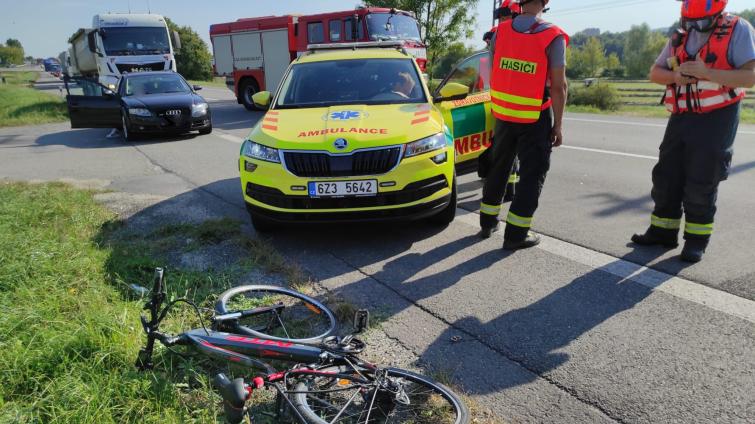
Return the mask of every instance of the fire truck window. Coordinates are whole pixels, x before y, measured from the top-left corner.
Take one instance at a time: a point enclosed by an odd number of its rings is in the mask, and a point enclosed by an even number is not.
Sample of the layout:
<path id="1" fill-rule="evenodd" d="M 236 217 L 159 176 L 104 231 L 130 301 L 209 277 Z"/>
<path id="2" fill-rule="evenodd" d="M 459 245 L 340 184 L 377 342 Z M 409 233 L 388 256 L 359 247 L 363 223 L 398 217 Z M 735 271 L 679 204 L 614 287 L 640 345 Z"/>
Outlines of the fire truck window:
<path id="1" fill-rule="evenodd" d="M 342 20 L 330 20 L 329 23 L 329 37 L 331 42 L 341 41 L 342 35 L 341 37 L 342 29 Z"/>
<path id="2" fill-rule="evenodd" d="M 308 34 L 308 43 L 320 43 L 324 42 L 324 31 L 322 22 L 317 22 L 313 23 L 309 23 L 307 26 Z"/>
<path id="3" fill-rule="evenodd" d="M 470 88 L 470 93 L 474 93 L 489 90 L 489 78 L 490 72 L 488 61 L 488 54 L 486 53 L 481 55 L 477 55 L 466 60 L 456 67 L 451 74 L 447 82 L 455 82 L 466 86 Z"/>
<path id="4" fill-rule="evenodd" d="M 355 22 L 353 18 L 348 18 L 344 20 L 344 37 L 343 37 L 345 41 L 354 41 L 355 39 L 353 32 L 354 29 L 353 26 Z M 357 24 L 356 33 L 356 40 L 360 40 L 363 39 L 364 33 L 362 23 L 361 21 L 357 21 L 356 26 Z"/>

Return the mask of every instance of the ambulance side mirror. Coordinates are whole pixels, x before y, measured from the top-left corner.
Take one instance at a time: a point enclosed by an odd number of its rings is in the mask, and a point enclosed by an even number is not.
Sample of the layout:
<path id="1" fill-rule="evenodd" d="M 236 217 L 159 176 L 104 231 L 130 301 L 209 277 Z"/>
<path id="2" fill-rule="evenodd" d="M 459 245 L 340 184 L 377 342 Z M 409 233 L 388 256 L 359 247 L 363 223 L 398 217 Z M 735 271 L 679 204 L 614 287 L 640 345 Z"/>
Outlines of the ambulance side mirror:
<path id="1" fill-rule="evenodd" d="M 269 108 L 271 100 L 271 93 L 268 91 L 261 91 L 256 93 L 252 96 L 252 100 L 255 106 L 261 109 L 266 110 Z"/>
<path id="2" fill-rule="evenodd" d="M 433 99 L 433 103 L 439 103 L 445 101 L 461 100 L 467 97 L 470 91 L 469 87 L 458 83 L 450 82 L 445 85 L 438 91 Z"/>

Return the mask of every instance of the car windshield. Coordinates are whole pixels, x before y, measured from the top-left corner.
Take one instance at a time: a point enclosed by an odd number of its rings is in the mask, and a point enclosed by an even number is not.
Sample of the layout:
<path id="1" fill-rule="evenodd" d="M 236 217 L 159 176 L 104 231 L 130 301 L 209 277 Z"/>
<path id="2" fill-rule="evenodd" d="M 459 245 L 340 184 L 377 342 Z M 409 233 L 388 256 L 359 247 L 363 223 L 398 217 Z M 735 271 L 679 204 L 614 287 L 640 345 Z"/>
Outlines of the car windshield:
<path id="1" fill-rule="evenodd" d="M 170 53 L 170 45 L 168 39 L 168 34 L 165 27 L 111 27 L 100 30 L 106 54 L 109 55 L 132 55 L 165 54 Z"/>
<path id="2" fill-rule="evenodd" d="M 370 39 L 378 41 L 387 40 L 412 40 L 421 41 L 418 24 L 415 19 L 409 16 L 401 14 L 379 13 L 371 13 L 366 16 L 368 32 Z"/>
<path id="3" fill-rule="evenodd" d="M 318 107 L 353 104 L 390 104 L 427 102 L 417 71 L 411 59 L 351 59 L 345 60 L 304 63 L 293 65 L 282 85 L 277 104 L 278 108 Z"/>
<path id="4" fill-rule="evenodd" d="M 136 96 L 171 93 L 190 93 L 191 90 L 187 83 L 179 76 L 175 74 L 165 74 L 161 75 L 146 75 L 130 76 L 125 79 L 125 86 L 123 92 L 123 96 Z"/>

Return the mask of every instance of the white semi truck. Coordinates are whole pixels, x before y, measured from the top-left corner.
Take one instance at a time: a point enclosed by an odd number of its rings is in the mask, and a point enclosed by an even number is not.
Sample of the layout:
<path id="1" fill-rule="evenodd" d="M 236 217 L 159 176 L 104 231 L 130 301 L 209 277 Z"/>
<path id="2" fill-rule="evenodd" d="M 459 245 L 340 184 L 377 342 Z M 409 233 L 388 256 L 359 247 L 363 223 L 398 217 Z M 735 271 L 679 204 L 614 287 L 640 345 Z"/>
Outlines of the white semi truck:
<path id="1" fill-rule="evenodd" d="M 176 32 L 170 33 L 165 20 L 162 16 L 153 14 L 98 14 L 93 17 L 92 28 L 82 28 L 75 32 L 69 40 L 70 46 L 66 55 L 62 55 L 67 62 L 63 65 L 67 75 L 73 77 L 86 77 L 98 80 L 105 87 L 115 88 L 122 72 L 131 72 L 169 70 L 176 71 L 175 51 L 180 50 L 180 40 Z"/>

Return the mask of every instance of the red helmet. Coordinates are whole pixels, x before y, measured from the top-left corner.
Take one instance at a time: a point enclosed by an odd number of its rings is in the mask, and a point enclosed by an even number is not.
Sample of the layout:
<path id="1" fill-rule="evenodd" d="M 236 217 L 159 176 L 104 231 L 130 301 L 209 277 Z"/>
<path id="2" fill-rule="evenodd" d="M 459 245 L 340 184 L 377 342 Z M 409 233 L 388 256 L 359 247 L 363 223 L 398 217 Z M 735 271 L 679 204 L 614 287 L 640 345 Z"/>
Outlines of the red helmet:
<path id="1" fill-rule="evenodd" d="M 521 7 L 517 0 L 503 0 L 502 4 L 501 5 L 502 8 L 508 8 L 512 13 L 521 14 Z"/>
<path id="2" fill-rule="evenodd" d="M 699 19 L 714 16 L 720 14 L 725 8 L 729 0 L 683 0 L 681 12 L 682 17 L 686 19 Z"/>

